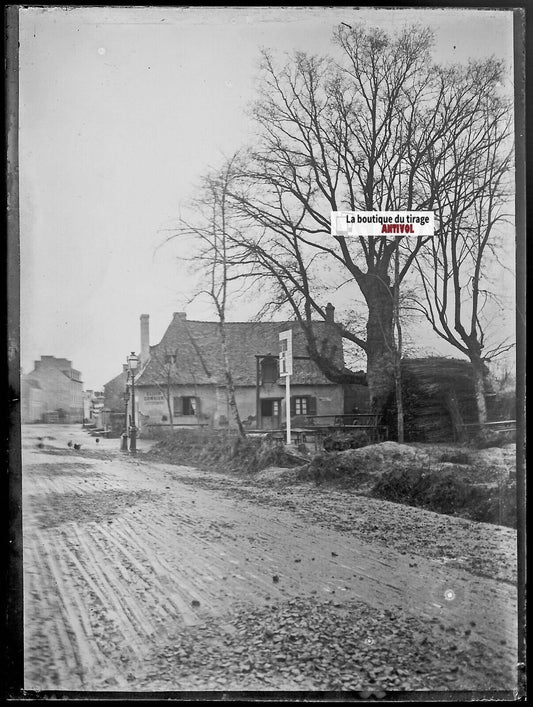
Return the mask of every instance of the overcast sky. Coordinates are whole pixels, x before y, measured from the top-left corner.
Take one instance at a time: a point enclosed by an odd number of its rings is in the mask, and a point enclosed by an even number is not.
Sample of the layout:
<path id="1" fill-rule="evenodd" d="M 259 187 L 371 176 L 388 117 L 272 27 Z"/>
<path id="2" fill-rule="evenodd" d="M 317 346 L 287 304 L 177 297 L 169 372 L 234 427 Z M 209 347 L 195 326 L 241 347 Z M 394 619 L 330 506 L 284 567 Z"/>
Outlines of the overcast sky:
<path id="1" fill-rule="evenodd" d="M 433 27 L 436 36 L 435 61 L 461 61 L 493 55 L 504 60 L 509 71 L 508 89 L 512 90 L 512 12 L 487 10 L 387 10 L 332 8 L 45 8 L 20 8 L 20 148 L 21 286 L 21 343 L 23 372 L 29 372 L 40 355 L 67 357 L 82 374 L 86 389 L 98 388 L 119 372 L 128 352 L 139 349 L 139 314 L 150 313 L 152 343 L 158 343 L 174 312 L 184 310 L 192 283 L 168 246 L 155 251 L 208 166 L 218 166 L 223 157 L 253 139 L 253 128 L 244 111 L 254 95 L 260 47 L 280 52 L 299 50 L 321 53 L 332 52 L 331 34 L 341 20 L 351 24 L 358 20 L 392 30 L 416 22 Z M 213 319 L 199 304 L 186 307 L 189 319 Z M 253 306 L 240 303 L 231 318 L 245 320 L 254 314 Z"/>

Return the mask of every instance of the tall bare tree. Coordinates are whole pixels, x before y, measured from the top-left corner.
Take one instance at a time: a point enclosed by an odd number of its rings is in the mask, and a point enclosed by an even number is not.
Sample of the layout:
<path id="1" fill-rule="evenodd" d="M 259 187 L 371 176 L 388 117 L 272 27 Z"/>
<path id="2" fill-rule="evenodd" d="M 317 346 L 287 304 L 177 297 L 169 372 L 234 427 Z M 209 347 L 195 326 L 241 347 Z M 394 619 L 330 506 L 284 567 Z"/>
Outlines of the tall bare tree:
<path id="1" fill-rule="evenodd" d="M 424 297 L 418 299 L 418 305 L 436 333 L 470 359 L 473 371 L 478 417 L 481 424 L 487 421 L 485 394 L 485 364 L 514 345 L 505 338 L 497 335 L 487 342 L 487 305 L 495 296 L 491 280 L 496 278 L 499 264 L 498 251 L 504 231 L 499 227 L 509 219 L 505 209 L 509 207 L 512 185 L 509 178 L 512 165 L 512 123 L 508 104 L 498 97 L 481 94 L 475 118 L 461 133 L 443 136 L 438 148 L 448 157 L 430 162 L 431 178 L 436 181 L 447 181 L 446 168 L 451 160 L 462 164 L 462 177 L 453 181 L 447 190 L 439 190 L 434 208 L 440 224 L 438 235 L 418 259 L 418 271 L 423 288 Z"/>
<path id="2" fill-rule="evenodd" d="M 469 65 L 465 71 L 435 67 L 431 59 L 432 36 L 429 30 L 412 27 L 392 36 L 378 29 L 340 27 L 333 37 L 342 57 L 338 61 L 299 53 L 279 68 L 269 53 L 264 52 L 258 99 L 251 110 L 258 125 L 258 144 L 244 155 L 228 190 L 232 205 L 249 224 L 241 245 L 246 247 L 250 261 L 256 264 L 255 276 L 270 278 L 278 288 L 279 300 L 290 304 L 307 333 L 310 354 L 329 378 L 343 383 L 354 379 L 346 370 L 335 369 L 309 325 L 312 316 L 326 317 L 321 294 L 326 277 L 336 277 L 367 310 L 366 337 L 339 324 L 343 336 L 360 347 L 366 353 L 368 381 L 374 406 L 378 410 L 390 392 L 394 376 L 395 346 L 393 330 L 394 288 L 390 272 L 401 238 L 331 238 L 329 213 L 334 210 L 436 210 L 443 199 L 453 198 L 456 183 L 461 181 L 467 154 L 442 151 L 447 138 L 459 140 L 466 130 L 479 129 L 479 113 L 484 111 L 485 101 L 496 94 L 501 68 L 493 61 Z M 398 282 L 404 281 L 424 243 L 424 239 L 404 240 Z M 476 154 L 483 154 L 484 142 L 473 140 L 466 146 Z"/>
<path id="3" fill-rule="evenodd" d="M 206 295 L 215 309 L 217 316 L 220 348 L 225 380 L 225 387 L 229 407 L 239 434 L 244 437 L 245 432 L 236 401 L 235 388 L 228 348 L 226 328 L 226 317 L 228 302 L 229 288 L 241 279 L 238 268 L 239 255 L 234 252 L 230 208 L 228 201 L 229 185 L 233 177 L 233 163 L 234 157 L 219 172 L 210 174 L 204 177 L 200 192 L 192 205 L 194 216 L 190 219 L 181 217 L 175 231 L 167 240 L 191 238 L 191 249 L 181 249 L 180 257 L 193 263 L 201 284 L 194 296 Z"/>

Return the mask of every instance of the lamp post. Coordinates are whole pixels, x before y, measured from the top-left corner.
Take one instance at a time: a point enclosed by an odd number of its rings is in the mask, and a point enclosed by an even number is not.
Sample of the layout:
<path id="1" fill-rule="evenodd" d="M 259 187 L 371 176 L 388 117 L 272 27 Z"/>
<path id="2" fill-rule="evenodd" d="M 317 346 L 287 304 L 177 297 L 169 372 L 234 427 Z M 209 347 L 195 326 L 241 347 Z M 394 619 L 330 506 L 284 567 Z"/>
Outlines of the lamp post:
<path id="1" fill-rule="evenodd" d="M 130 453 L 136 453 L 136 435 L 135 412 L 135 372 L 137 368 L 139 360 L 133 351 L 127 358 L 128 366 L 131 376 L 131 394 L 132 406 L 130 436 Z"/>
<path id="2" fill-rule="evenodd" d="M 126 384 L 126 389 L 123 395 L 124 403 L 125 404 L 124 430 L 123 434 L 121 436 L 121 451 L 128 451 L 128 406 L 130 394 Z"/>

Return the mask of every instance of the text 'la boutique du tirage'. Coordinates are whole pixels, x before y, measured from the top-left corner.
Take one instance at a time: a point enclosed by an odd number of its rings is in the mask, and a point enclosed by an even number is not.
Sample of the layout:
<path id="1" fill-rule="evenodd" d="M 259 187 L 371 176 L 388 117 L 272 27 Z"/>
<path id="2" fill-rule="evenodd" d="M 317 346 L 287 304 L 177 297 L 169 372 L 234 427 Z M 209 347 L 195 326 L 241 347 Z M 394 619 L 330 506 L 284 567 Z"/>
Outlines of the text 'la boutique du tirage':
<path id="1" fill-rule="evenodd" d="M 395 235 L 434 236 L 434 213 L 430 211 L 369 212 L 336 211 L 331 213 L 331 235 L 339 237 L 368 236 Z"/>

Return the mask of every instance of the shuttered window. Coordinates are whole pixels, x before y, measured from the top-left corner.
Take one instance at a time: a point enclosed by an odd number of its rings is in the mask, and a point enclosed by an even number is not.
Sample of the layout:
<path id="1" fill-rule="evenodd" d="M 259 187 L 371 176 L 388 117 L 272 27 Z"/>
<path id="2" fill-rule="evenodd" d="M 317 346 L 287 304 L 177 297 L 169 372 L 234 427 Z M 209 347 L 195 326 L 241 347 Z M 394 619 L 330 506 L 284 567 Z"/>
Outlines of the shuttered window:
<path id="1" fill-rule="evenodd" d="M 312 396 L 291 396 L 291 416 L 300 415 L 315 415 L 317 411 L 316 397 Z"/>
<path id="2" fill-rule="evenodd" d="M 262 417 L 278 417 L 280 413 L 280 400 L 276 399 L 261 399 L 261 413 Z"/>
<path id="3" fill-rule="evenodd" d="M 173 407 L 174 415 L 197 416 L 200 412 L 200 398 L 193 396 L 180 396 L 173 398 Z"/>

